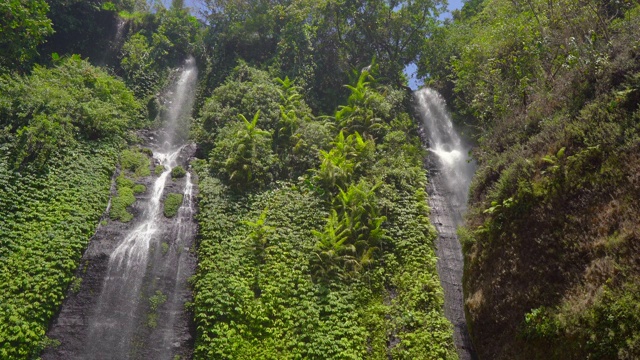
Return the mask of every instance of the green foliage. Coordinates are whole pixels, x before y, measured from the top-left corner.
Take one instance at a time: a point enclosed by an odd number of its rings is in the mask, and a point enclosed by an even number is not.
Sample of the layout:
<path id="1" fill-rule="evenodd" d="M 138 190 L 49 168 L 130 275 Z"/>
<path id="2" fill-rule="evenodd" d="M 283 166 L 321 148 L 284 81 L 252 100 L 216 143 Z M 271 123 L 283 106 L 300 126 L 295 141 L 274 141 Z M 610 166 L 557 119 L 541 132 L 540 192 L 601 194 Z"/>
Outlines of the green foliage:
<path id="1" fill-rule="evenodd" d="M 173 179 L 181 178 L 185 176 L 187 172 L 186 171 L 182 166 L 177 166 L 171 169 L 171 175 Z"/>
<path id="2" fill-rule="evenodd" d="M 152 94 L 158 85 L 159 79 L 159 75 L 153 65 L 155 65 L 151 46 L 148 41 L 146 36 L 140 33 L 136 33 L 129 38 L 123 45 L 122 50 L 122 58 L 120 64 L 126 75 L 127 82 L 134 92 L 140 99 Z"/>
<path id="3" fill-rule="evenodd" d="M 140 194 L 146 192 L 146 186 L 142 184 L 137 184 L 127 176 L 138 178 L 150 175 L 150 162 L 147 151 L 139 148 L 131 148 L 122 150 L 120 157 L 121 174 L 116 178 L 116 187 L 117 195 L 111 199 L 111 206 L 109 214 L 112 220 L 118 220 L 122 222 L 128 222 L 132 220 L 134 216 L 126 209 L 136 202 L 135 194 Z"/>
<path id="4" fill-rule="evenodd" d="M 165 167 L 162 165 L 156 165 L 154 169 L 154 174 L 157 176 L 161 175 L 165 170 Z"/>
<path id="5" fill-rule="evenodd" d="M 157 290 L 155 294 L 153 296 L 149 297 L 149 306 L 151 311 L 153 312 L 157 311 L 159 307 L 167 301 L 167 296 L 164 294 L 159 290 Z"/>
<path id="6" fill-rule="evenodd" d="M 376 71 L 377 67 L 376 63 L 369 66 L 370 70 L 364 70 L 360 72 L 354 85 L 345 85 L 351 92 L 347 100 L 347 105 L 340 106 L 338 110 L 335 114 L 335 119 L 337 123 L 342 129 L 348 133 L 359 132 L 365 137 L 370 136 L 379 139 L 384 136 L 387 129 L 387 123 L 398 115 L 398 109 L 403 99 L 403 92 L 385 87 L 375 87 L 375 78 L 371 75 L 371 71 Z"/>
<path id="7" fill-rule="evenodd" d="M 163 61 L 172 64 L 176 64 L 182 61 L 192 53 L 199 24 L 196 17 L 190 15 L 188 9 L 173 4 L 169 9 L 159 8 L 155 15 L 158 26 L 156 30 L 151 37 L 151 44 L 154 58 L 158 61 Z"/>
<path id="8" fill-rule="evenodd" d="M 133 219 L 133 215 L 128 212 L 127 208 L 135 203 L 136 199 L 134 193 L 134 189 L 135 185 L 134 182 L 128 179 L 121 173 L 116 180 L 116 185 L 117 195 L 111 199 L 111 206 L 109 215 L 112 220 L 118 220 L 122 222 L 128 222 Z"/>
<path id="9" fill-rule="evenodd" d="M 77 294 L 80 290 L 82 282 L 83 279 L 81 277 L 78 277 L 74 278 L 71 284 L 70 290 L 75 294 Z"/>
<path id="10" fill-rule="evenodd" d="M 150 311 L 147 317 L 147 326 L 152 329 L 155 329 L 157 326 L 157 322 L 158 316 L 157 311 L 160 306 L 164 304 L 167 300 L 167 296 L 158 289 L 155 294 L 149 297 L 149 307 Z"/>
<path id="11" fill-rule="evenodd" d="M 608 359 L 637 357 L 637 326 L 616 327 L 603 318 L 628 324 L 638 299 L 622 296 L 638 282 L 637 253 L 633 248 L 638 227 L 624 220 L 640 216 L 632 200 L 638 193 L 638 185 L 628 181 L 640 168 L 636 160 L 638 152 L 638 63 L 635 55 L 640 36 L 640 7 L 634 2 L 605 3 L 597 1 L 488 1 L 467 3 L 461 12 L 429 41 L 429 54 L 421 65 L 432 85 L 451 95 L 457 119 L 466 121 L 477 129 L 478 145 L 473 154 L 480 167 L 472 183 L 466 228 L 460 231 L 466 257 L 464 282 L 468 317 L 479 357 L 502 359 Z"/>
<path id="12" fill-rule="evenodd" d="M 126 149 L 122 151 L 121 156 L 120 162 L 122 169 L 126 171 L 132 175 L 137 178 L 151 175 L 150 174 L 150 161 L 149 157 L 147 153 L 138 148 L 132 148 L 130 149 Z"/>
<path id="13" fill-rule="evenodd" d="M 231 69 L 239 58 L 251 64 L 266 64 L 278 75 L 298 79 L 300 84 L 311 96 L 307 99 L 314 108 L 329 113 L 342 101 L 345 94 L 341 87 L 347 80 L 350 69 L 359 69 L 369 64 L 372 58 L 376 58 L 380 64 L 382 78 L 389 84 L 398 85 L 407 83 L 401 70 L 418 59 L 420 50 L 436 26 L 436 19 L 443 7 L 442 1 L 350 1 L 343 2 L 321 1 L 306 1 L 262 3 L 249 1 L 207 0 L 207 20 L 210 25 L 204 38 L 205 44 L 211 49 L 207 56 L 216 64 L 215 69 Z"/>
<path id="14" fill-rule="evenodd" d="M 281 90 L 267 72 L 258 70 L 241 63 L 227 79 L 225 83 L 213 91 L 213 95 L 206 101 L 201 111 L 194 130 L 194 137 L 201 148 L 202 154 L 208 154 L 213 148 L 217 134 L 241 115 L 248 117 L 260 112 L 261 128 L 274 133 L 280 128 L 281 116 Z"/>
<path id="15" fill-rule="evenodd" d="M 47 2 L 43 0 L 34 0 L 32 1 L 4 1 L 0 6 L 0 47 L 3 49 L 0 55 L 0 72 L 10 69 L 15 69 L 26 70 L 26 66 L 37 54 L 36 47 L 44 42 L 46 37 L 53 33 L 52 24 L 51 20 L 46 16 L 49 9 Z"/>
<path id="16" fill-rule="evenodd" d="M 116 11 L 116 7 L 114 4 L 114 3 L 107 1 L 102 4 L 102 10 L 111 11 Z"/>
<path id="17" fill-rule="evenodd" d="M 179 209 L 182 204 L 183 200 L 183 194 L 177 193 L 169 193 L 165 198 L 164 202 L 164 206 L 163 210 L 164 216 L 169 218 L 173 217 L 177 214 Z"/>
<path id="18" fill-rule="evenodd" d="M 537 308 L 526 314 L 522 334 L 527 340 L 536 346 L 544 346 L 554 351 L 554 357 L 560 357 L 564 353 L 571 353 L 573 358 L 602 359 L 631 359 L 637 357 L 640 353 L 638 347 L 640 336 L 639 320 L 640 300 L 638 296 L 638 283 L 636 278 L 635 281 L 625 283 L 622 287 L 618 288 L 603 287 L 594 302 L 585 309 L 578 310 L 570 307 L 564 307 L 557 309 Z M 576 339 L 570 342 L 560 341 L 566 334 L 570 334 Z"/>
<path id="19" fill-rule="evenodd" d="M 57 312 L 67 289 L 73 282 L 72 289 L 79 285 L 81 280 L 75 280 L 73 275 L 82 254 L 92 236 L 109 199 L 110 180 L 117 156 L 115 144 L 104 142 L 79 142 L 61 150 L 56 157 L 50 159 L 47 173 L 38 173 L 28 166 L 19 171 L 12 169 L 12 165 L 7 156 L 7 144 L 3 144 L 0 159 L 0 259 L 0 281 L 3 287 L 0 296 L 0 356 L 4 359 L 23 359 L 37 357 L 42 348 L 51 344 L 44 336 L 50 320 Z"/>
<path id="20" fill-rule="evenodd" d="M 373 264 L 375 260 L 375 256 L 386 237 L 385 230 L 380 226 L 387 218 L 379 214 L 375 197 L 375 188 L 362 181 L 356 185 L 350 185 L 345 191 L 341 190 L 334 200 L 335 205 L 327 219 L 327 223 L 323 232 L 314 231 L 314 235 L 318 238 L 315 253 L 319 261 L 316 263 L 317 275 L 322 278 L 329 278 L 336 271 L 342 271 L 337 274 L 342 278 L 346 276 L 357 276 L 362 269 Z"/>
<path id="21" fill-rule="evenodd" d="M 384 225 L 391 242 L 379 249 L 384 266 L 371 264 L 362 268 L 360 276 L 353 277 L 348 283 L 337 278 L 318 282 L 311 281 L 318 239 L 310 232 L 330 227 L 322 223 L 323 207 L 316 194 L 289 186 L 241 199 L 234 198 L 217 179 L 209 177 L 206 172 L 200 172 L 199 221 L 202 239 L 199 249 L 200 269 L 195 281 L 195 312 L 198 335 L 195 358 L 279 357 L 288 356 L 335 358 L 384 358 L 389 350 L 402 359 L 455 358 L 451 337 L 451 327 L 441 313 L 442 295 L 436 272 L 432 241 L 436 233 L 428 224 L 422 197 L 415 197 L 410 193 L 395 193 L 386 212 L 392 216 Z M 374 337 L 373 325 L 382 327 L 384 344 L 388 333 L 395 334 L 402 344 L 390 350 L 383 346 L 374 351 L 367 345 Z M 393 300 L 387 305 L 379 305 L 377 298 L 391 296 Z M 394 290 L 392 295 L 383 290 L 387 281 Z M 354 207 L 346 213 L 361 215 L 353 200 Z M 382 306 L 382 314 L 373 310 Z"/>
<path id="22" fill-rule="evenodd" d="M 275 228 L 266 225 L 267 210 L 265 208 L 256 222 L 246 221 L 245 225 L 249 226 L 252 230 L 247 239 L 247 244 L 248 246 L 254 254 L 257 264 L 264 264 L 265 260 L 265 253 L 269 246 L 269 236 Z"/>
<path id="23" fill-rule="evenodd" d="M 193 135 L 199 144 L 199 152 L 211 151 L 215 144 L 219 144 L 218 137 L 222 130 L 227 128 L 232 120 L 240 115 L 248 117 L 260 111 L 260 128 L 271 133 L 271 151 L 278 157 L 280 165 L 271 170 L 275 178 L 283 178 L 300 175 L 317 163 L 317 151 L 327 146 L 326 137 L 331 136 L 328 124 L 315 122 L 308 107 L 302 98 L 301 89 L 288 78 L 273 80 L 269 74 L 241 64 L 234 71 L 223 85 L 214 90 L 213 96 L 207 100 L 201 112 Z"/>
<path id="24" fill-rule="evenodd" d="M 271 133 L 256 127 L 261 112 L 257 111 L 250 123 L 243 115 L 239 115 L 241 121 L 229 124 L 221 130 L 215 148 L 211 151 L 210 160 L 211 171 L 217 174 L 229 184 L 233 189 L 262 188 L 272 180 L 271 170 L 277 160 L 271 149 L 272 147 Z"/>
<path id="25" fill-rule="evenodd" d="M 422 153 L 415 125 L 397 108 L 387 111 L 386 126 L 389 131 L 378 147 L 371 137 L 341 131 L 336 135 L 327 119 L 310 116 L 301 100 L 301 95 L 290 80 L 279 80 L 279 109 L 273 141 L 268 131 L 249 136 L 263 120 L 257 114 L 250 123 L 241 115 L 244 123 L 228 124 L 203 138 L 214 146 L 208 163 L 191 162 L 199 180 L 198 216 L 200 242 L 198 249 L 199 268 L 194 280 L 194 308 L 197 336 L 194 358 L 199 359 L 270 358 L 377 359 L 392 358 L 413 359 L 455 359 L 451 326 L 442 313 L 443 297 L 436 271 L 433 244 L 435 231 L 428 221 Z M 230 179 L 231 172 L 221 170 L 225 164 L 246 164 L 245 169 L 276 155 L 281 161 L 277 174 L 287 180 L 242 187 Z M 363 104 L 374 111 L 361 113 L 365 117 L 387 107 L 388 101 L 379 93 Z M 210 100 L 210 113 L 225 121 L 224 112 L 214 103 L 222 93 Z M 243 156 L 234 155 L 258 145 L 263 140 L 259 157 L 250 152 Z M 363 119 L 363 124 L 372 124 L 371 119 Z M 223 84 L 224 90 L 237 91 Z M 371 134 L 371 129 L 363 127 L 365 133 Z M 304 175 L 304 167 L 312 169 Z"/>
<path id="26" fill-rule="evenodd" d="M 120 64 L 125 73 L 126 81 L 139 98 L 145 99 L 153 95 L 161 86 L 164 78 L 168 75 L 169 68 L 177 66 L 186 58 L 193 53 L 196 41 L 196 36 L 200 25 L 195 17 L 191 16 L 188 10 L 180 6 L 172 6 L 169 10 L 160 5 L 153 14 L 146 12 L 122 13 L 123 17 L 129 19 L 135 23 L 136 32 L 132 32 L 123 45 L 121 51 L 122 55 Z"/>
<path id="27" fill-rule="evenodd" d="M 6 134 L 14 138 L 11 154 L 15 166 L 22 166 L 31 161 L 39 167 L 44 167 L 55 153 L 65 146 L 72 146 L 77 140 L 86 139 L 93 140 L 122 138 L 130 128 L 135 126 L 139 115 L 140 107 L 131 93 L 122 82 L 111 77 L 105 72 L 76 57 L 71 57 L 60 61 L 54 68 L 35 67 L 28 77 L 0 77 L 1 98 L 0 103 L 1 125 Z"/>
<path id="28" fill-rule="evenodd" d="M 353 180 L 355 176 L 362 175 L 372 163 L 375 146 L 373 140 L 365 140 L 357 132 L 345 137 L 344 132 L 341 131 L 332 143 L 333 147 L 328 151 L 320 151 L 320 157 L 321 161 L 319 167 L 315 170 L 314 179 L 320 184 L 329 192 L 337 192 L 338 189 L 345 188 Z"/>
<path id="29" fill-rule="evenodd" d="M 331 124 L 327 122 L 319 121 L 303 121 L 298 127 L 290 139 L 290 153 L 286 159 L 285 165 L 291 170 L 290 176 L 294 178 L 301 175 L 307 171 L 318 167 L 321 161 L 318 155 L 323 151 L 327 151 L 330 149 L 332 136 L 333 134 Z"/>
<path id="30" fill-rule="evenodd" d="M 280 84 L 280 118 L 273 137 L 275 151 L 279 156 L 282 163 L 286 165 L 285 169 L 292 168 L 299 173 L 310 168 L 310 166 L 305 167 L 306 163 L 300 163 L 301 159 L 299 155 L 312 155 L 310 154 L 301 154 L 305 150 L 311 150 L 305 147 L 316 145 L 312 143 L 320 139 L 308 138 L 303 138 L 304 135 L 312 135 L 308 132 L 297 132 L 303 125 L 305 130 L 309 130 L 313 121 L 311 113 L 304 102 L 300 92 L 301 88 L 297 86 L 287 77 L 283 80 L 279 78 L 275 80 Z M 311 144 L 308 143 L 304 140 L 309 140 Z M 290 174 L 282 174 L 286 176 Z"/>
<path id="31" fill-rule="evenodd" d="M 140 194 L 145 192 L 146 190 L 146 186 L 142 184 L 135 184 L 133 188 L 133 193 L 136 194 Z"/>

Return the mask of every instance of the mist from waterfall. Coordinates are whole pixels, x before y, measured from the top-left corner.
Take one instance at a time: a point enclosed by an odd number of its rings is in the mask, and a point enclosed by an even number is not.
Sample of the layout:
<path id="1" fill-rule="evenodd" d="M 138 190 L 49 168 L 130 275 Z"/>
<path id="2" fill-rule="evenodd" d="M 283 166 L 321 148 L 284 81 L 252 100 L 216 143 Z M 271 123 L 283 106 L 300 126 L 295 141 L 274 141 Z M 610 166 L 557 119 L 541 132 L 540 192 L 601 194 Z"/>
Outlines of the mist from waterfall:
<path id="1" fill-rule="evenodd" d="M 460 218 L 466 209 L 469 187 L 476 167 L 474 162 L 469 157 L 470 146 L 464 142 L 456 131 L 446 108 L 446 100 L 436 91 L 429 88 L 424 88 L 415 92 L 415 96 L 428 139 L 428 150 L 435 154 L 440 163 L 439 170 L 447 180 L 446 184 L 451 195 L 448 200 L 454 208 Z"/>
<path id="2" fill-rule="evenodd" d="M 182 71 L 176 82 L 172 84 L 165 95 L 166 101 L 165 105 L 166 109 L 162 114 L 163 126 L 163 147 L 166 151 L 176 144 L 184 143 L 188 139 L 190 124 L 190 116 L 194 101 L 197 75 L 197 69 L 194 57 L 190 57 L 186 60 Z"/>

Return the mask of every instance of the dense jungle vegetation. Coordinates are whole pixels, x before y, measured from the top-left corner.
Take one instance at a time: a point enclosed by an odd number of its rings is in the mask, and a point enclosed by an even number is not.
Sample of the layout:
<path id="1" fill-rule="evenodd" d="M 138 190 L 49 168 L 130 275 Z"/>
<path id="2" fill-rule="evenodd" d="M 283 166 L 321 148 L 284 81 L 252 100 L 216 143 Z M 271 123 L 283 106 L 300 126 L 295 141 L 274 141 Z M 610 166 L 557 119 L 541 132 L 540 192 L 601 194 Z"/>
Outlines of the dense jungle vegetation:
<path id="1" fill-rule="evenodd" d="M 162 93 L 175 69 L 191 54 L 199 67 L 199 81 L 190 134 L 198 149 L 190 169 L 174 168 L 176 178 L 190 171 L 198 178 L 198 270 L 191 282 L 195 297 L 189 306 L 196 327 L 195 359 L 456 359 L 451 326 L 443 314 L 443 297 L 435 266 L 434 229 L 430 223 L 424 157 L 403 68 L 414 62 L 425 82 L 449 98 L 456 122 L 475 143 L 472 155 L 480 167 L 471 187 L 466 225 L 458 230 L 465 254 L 465 304 L 471 333 L 480 359 L 634 359 L 640 357 L 640 107 L 640 4 L 631 0 L 469 0 L 446 21 L 437 20 L 447 3 L 440 0 L 198 0 L 199 7 L 190 11 L 182 0 L 164 4 L 142 0 L 0 0 L 0 359 L 36 359 L 43 348 L 56 345 L 44 335 L 67 290 L 79 285 L 73 274 L 92 235 L 103 222 L 132 220 L 129 210 L 141 185 L 135 183 L 136 172 L 150 168 L 136 131 L 161 127 Z M 183 199 L 173 195 L 162 207 L 166 216 L 173 216 Z"/>
<path id="2" fill-rule="evenodd" d="M 39 1 L 3 3 L 2 40 L 8 51 L 1 54 L 2 170 L 2 281 L 7 290 L 1 294 L 0 357 L 9 359 L 34 358 L 45 346 L 56 346 L 43 335 L 68 289 L 79 285 L 73 274 L 82 253 L 100 222 L 132 220 L 129 208 L 144 189 L 134 181 L 151 170 L 146 152 L 138 149 L 137 129 L 156 128 L 162 108 L 162 91 L 172 70 L 193 54 L 200 69 L 200 82 L 192 129 L 200 159 L 192 162 L 199 179 L 199 221 L 198 271 L 192 282 L 195 296 L 191 306 L 196 326 L 195 358 L 456 358 L 450 324 L 443 316 L 443 295 L 435 269 L 434 230 L 428 219 L 422 147 L 412 117 L 403 68 L 417 58 L 443 4 L 426 1 L 391 4 L 384 2 L 205 2 L 200 19 L 192 16 L 181 1 L 173 1 L 169 8 L 140 1 Z M 173 216 L 182 198 L 168 196 L 163 208 L 166 216 Z M 114 182 L 110 212 L 103 215 Z M 184 169 L 176 167 L 174 177 L 184 176 Z"/>
<path id="3" fill-rule="evenodd" d="M 640 157 L 640 5 L 634 1 L 522 1 L 488 0 L 467 2 L 464 8 L 432 36 L 429 55 L 420 63 L 422 72 L 429 75 L 429 81 L 452 99 L 458 121 L 468 123 L 479 141 L 473 155 L 479 165 L 470 193 L 470 206 L 465 228 L 459 232 L 466 257 L 464 281 L 467 313 L 473 338 L 481 359 L 635 359 L 640 357 L 640 205 Z"/>

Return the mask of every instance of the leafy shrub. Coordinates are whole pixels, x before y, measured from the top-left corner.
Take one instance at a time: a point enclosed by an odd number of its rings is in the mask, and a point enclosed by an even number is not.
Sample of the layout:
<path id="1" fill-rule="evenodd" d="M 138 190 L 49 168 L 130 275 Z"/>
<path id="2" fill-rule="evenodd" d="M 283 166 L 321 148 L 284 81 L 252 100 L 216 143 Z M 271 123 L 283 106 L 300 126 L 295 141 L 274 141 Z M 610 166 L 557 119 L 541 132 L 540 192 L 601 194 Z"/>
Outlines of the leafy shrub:
<path id="1" fill-rule="evenodd" d="M 177 214 L 180 207 L 183 201 L 183 194 L 175 193 L 168 193 L 164 201 L 164 207 L 163 212 L 165 216 L 169 218 L 173 217 Z"/>
<path id="2" fill-rule="evenodd" d="M 328 151 L 320 151 L 320 165 L 314 172 L 314 179 L 328 191 L 335 194 L 339 188 L 346 188 L 350 182 L 367 170 L 371 164 L 375 149 L 375 145 L 373 141 L 368 139 L 366 140 L 357 132 L 346 137 L 342 130 L 332 143 L 333 147 Z"/>
<path id="3" fill-rule="evenodd" d="M 150 176 L 150 161 L 148 155 L 143 151 L 139 149 L 133 149 L 126 149 L 122 151 L 121 158 L 120 162 L 123 169 L 129 171 L 136 177 Z"/>
<path id="4" fill-rule="evenodd" d="M 140 107 L 124 84 L 108 75 L 105 71 L 95 67 L 77 57 L 63 59 L 55 68 L 35 67 L 28 77 L 0 77 L 1 98 L 0 105 L 1 120 L 0 125 L 16 138 L 11 150 L 15 167 L 32 161 L 39 167 L 46 165 L 50 157 L 62 147 L 73 145 L 78 139 L 89 139 L 122 138 L 140 115 Z"/>
<path id="5" fill-rule="evenodd" d="M 158 316 L 157 311 L 160 306 L 166 302 L 167 296 L 158 289 L 155 294 L 149 297 L 149 305 L 150 311 L 147 317 L 147 327 L 154 329 L 157 327 L 157 322 Z"/>
<path id="6" fill-rule="evenodd" d="M 127 208 L 135 203 L 136 200 L 135 195 L 146 191 L 146 187 L 141 184 L 136 184 L 133 180 L 129 179 L 122 173 L 116 178 L 116 187 L 117 195 L 113 197 L 111 202 L 110 217 L 113 220 L 118 220 L 122 222 L 128 222 L 133 219 L 133 215 L 128 212 Z"/>
<path id="7" fill-rule="evenodd" d="M 379 210 L 375 198 L 376 187 L 362 181 L 356 185 L 350 184 L 346 191 L 341 189 L 338 195 L 334 200 L 335 204 L 328 218 L 323 232 L 313 231 L 318 240 L 315 247 L 315 253 L 319 261 L 315 263 L 319 276 L 326 278 L 332 276 L 334 272 L 341 277 L 357 276 L 362 269 L 370 266 L 376 261 L 376 257 L 386 237 L 386 232 L 382 225 L 387 218 L 379 214 Z"/>
<path id="8" fill-rule="evenodd" d="M 149 298 L 149 302 L 150 310 L 155 312 L 156 311 L 157 311 L 159 307 L 167 301 L 167 296 L 164 294 L 159 290 L 157 290 L 155 294 Z"/>
<path id="9" fill-rule="evenodd" d="M 228 124 L 217 133 L 207 166 L 203 161 L 191 162 L 199 178 L 198 249 L 199 268 L 194 280 L 194 312 L 198 333 L 194 353 L 194 358 L 308 358 L 341 359 L 348 358 L 455 359 L 451 325 L 444 316 L 442 290 L 437 276 L 434 246 L 435 231 L 429 223 L 422 155 L 414 126 L 406 114 L 394 117 L 385 128 L 396 130 L 377 147 L 371 137 L 343 131 L 335 136 L 327 122 L 312 117 L 296 119 L 283 104 L 283 119 L 291 123 L 278 129 L 281 140 L 289 136 L 289 146 L 273 143 L 269 131 L 256 130 L 259 114 L 250 122 Z M 276 172 L 288 180 L 269 183 L 271 174 L 252 184 L 253 168 L 265 174 Z M 388 111 L 385 104 L 374 104 L 381 96 L 371 96 L 368 106 L 376 111 Z M 307 164 L 316 164 L 307 175 L 300 170 Z M 278 155 L 283 162 L 274 167 L 269 161 Z M 291 144 L 298 146 L 303 158 L 297 159 Z M 374 119 L 363 119 L 357 125 L 379 123 Z M 390 335 L 397 344 L 389 349 Z M 301 176 L 294 185 L 290 175 Z"/>
<path id="10" fill-rule="evenodd" d="M 173 168 L 172 167 L 171 175 L 173 179 L 180 178 L 184 177 L 186 174 L 186 170 L 181 166 L 179 165 Z"/>
<path id="11" fill-rule="evenodd" d="M 211 152 L 209 161 L 212 172 L 218 175 L 232 187 L 237 190 L 255 188 L 261 188 L 268 184 L 273 178 L 271 172 L 276 160 L 271 148 L 271 133 L 256 127 L 261 112 L 257 112 L 250 122 L 240 114 L 241 121 L 229 124 L 221 130 L 215 147 Z"/>
<path id="12" fill-rule="evenodd" d="M 306 172 L 307 170 L 316 168 L 320 163 L 320 159 L 318 155 L 322 151 L 327 151 L 330 149 L 332 134 L 330 127 L 327 123 L 316 121 L 302 121 L 291 138 L 292 152 L 291 156 L 287 160 L 286 165 L 292 169 L 292 177 L 294 178 Z"/>
<path id="13" fill-rule="evenodd" d="M 128 187 L 123 187 L 118 190 L 118 195 L 112 199 L 111 207 L 110 212 L 110 218 L 114 220 L 118 220 L 122 222 L 128 222 L 133 219 L 133 215 L 127 211 L 127 207 L 131 206 L 136 200 L 134 193 L 132 189 Z"/>
<path id="14" fill-rule="evenodd" d="M 276 83 L 267 72 L 252 68 L 243 62 L 229 76 L 224 84 L 214 90 L 213 94 L 205 103 L 201 111 L 194 130 L 194 136 L 200 147 L 203 155 L 207 155 L 215 145 L 217 135 L 220 130 L 229 126 L 240 115 L 249 117 L 259 112 L 261 113 L 261 128 L 274 133 L 280 128 L 281 110 L 280 90 Z"/>
<path id="15" fill-rule="evenodd" d="M 49 9 L 48 4 L 43 0 L 36 0 L 27 2 L 13 2 L 4 4 L 0 12 L 0 16 L 5 19 L 0 25 L 0 32 L 3 36 L 0 40 L 0 45 L 4 50 L 0 56 L 0 70 L 5 67 L 9 69 L 15 68 L 19 68 L 29 63 L 32 58 L 37 54 L 37 46 L 44 42 L 46 37 L 53 33 L 52 24 L 51 20 L 46 16 Z"/>
<path id="16" fill-rule="evenodd" d="M 165 168 L 163 165 L 157 165 L 154 169 L 154 174 L 157 176 L 161 175 L 164 172 Z"/>

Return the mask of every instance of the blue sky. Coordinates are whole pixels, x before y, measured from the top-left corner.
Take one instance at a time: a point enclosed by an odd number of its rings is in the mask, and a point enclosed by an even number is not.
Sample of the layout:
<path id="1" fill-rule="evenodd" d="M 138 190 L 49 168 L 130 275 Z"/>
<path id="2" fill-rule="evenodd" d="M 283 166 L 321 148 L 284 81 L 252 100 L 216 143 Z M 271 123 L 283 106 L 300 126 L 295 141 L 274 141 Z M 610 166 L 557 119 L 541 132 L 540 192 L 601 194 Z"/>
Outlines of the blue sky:
<path id="1" fill-rule="evenodd" d="M 411 64 L 405 68 L 405 73 L 409 79 L 409 87 L 414 90 L 417 90 L 423 83 L 415 78 L 415 73 L 417 69 L 416 64 Z M 464 0 L 448 0 L 448 10 L 451 11 L 462 8 L 464 4 Z M 445 13 L 440 16 L 441 20 L 451 17 L 449 13 Z"/>
<path id="2" fill-rule="evenodd" d="M 448 5 L 449 10 L 451 10 L 460 9 L 463 5 L 463 0 L 452 0 L 450 1 L 449 2 L 449 7 Z"/>

